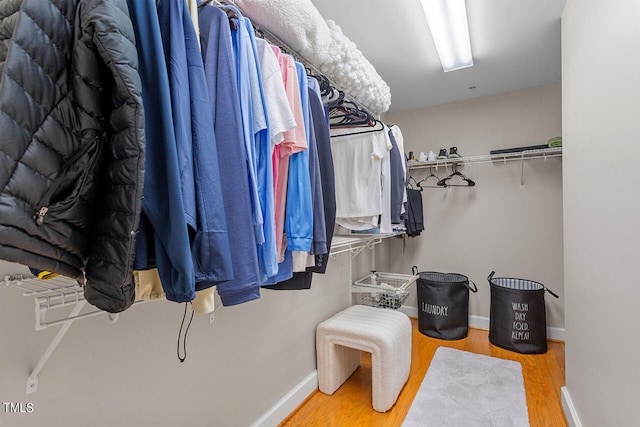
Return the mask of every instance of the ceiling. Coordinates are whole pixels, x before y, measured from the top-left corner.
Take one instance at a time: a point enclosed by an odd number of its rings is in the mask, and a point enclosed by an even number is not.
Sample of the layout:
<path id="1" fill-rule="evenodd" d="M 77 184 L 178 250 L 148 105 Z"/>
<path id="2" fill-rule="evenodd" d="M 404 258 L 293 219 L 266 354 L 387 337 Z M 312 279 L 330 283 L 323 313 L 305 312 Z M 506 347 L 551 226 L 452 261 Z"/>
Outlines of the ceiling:
<path id="1" fill-rule="evenodd" d="M 419 0 L 311 0 L 324 18 L 333 20 L 341 27 L 344 34 L 353 41 L 391 89 L 392 101 L 390 112 L 408 110 L 561 82 L 560 19 L 566 0 L 466 0 L 474 67 L 446 73 L 442 69 Z"/>

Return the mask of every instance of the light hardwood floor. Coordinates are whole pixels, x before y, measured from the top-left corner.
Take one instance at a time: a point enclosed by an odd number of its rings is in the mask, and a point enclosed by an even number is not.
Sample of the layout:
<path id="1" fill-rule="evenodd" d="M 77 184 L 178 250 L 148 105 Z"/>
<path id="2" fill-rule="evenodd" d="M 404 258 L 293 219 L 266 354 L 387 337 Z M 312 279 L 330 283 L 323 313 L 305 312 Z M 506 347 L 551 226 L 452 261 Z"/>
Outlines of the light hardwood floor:
<path id="1" fill-rule="evenodd" d="M 468 338 L 455 341 L 444 341 L 427 337 L 418 331 L 416 319 L 412 319 L 413 329 L 412 364 L 409 378 L 393 408 L 385 413 L 378 413 L 371 408 L 371 355 L 363 352 L 361 365 L 345 384 L 330 397 L 316 390 L 302 405 L 280 424 L 281 427 L 308 426 L 322 426 L 351 427 L 355 426 L 388 427 L 401 426 L 427 370 L 436 349 L 440 346 L 444 346 L 486 355 L 521 362 L 531 427 L 567 427 L 561 406 L 560 389 L 565 384 L 564 343 L 550 341 L 547 354 L 540 355 L 523 355 L 505 350 L 491 345 L 488 339 L 488 331 L 470 328 Z"/>

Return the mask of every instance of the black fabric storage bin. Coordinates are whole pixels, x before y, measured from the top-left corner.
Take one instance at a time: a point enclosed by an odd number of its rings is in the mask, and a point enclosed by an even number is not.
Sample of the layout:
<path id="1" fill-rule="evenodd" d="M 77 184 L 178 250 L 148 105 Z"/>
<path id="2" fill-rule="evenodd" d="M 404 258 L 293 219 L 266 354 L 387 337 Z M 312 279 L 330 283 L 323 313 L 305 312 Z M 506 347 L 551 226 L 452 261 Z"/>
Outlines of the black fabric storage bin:
<path id="1" fill-rule="evenodd" d="M 538 282 L 523 279 L 511 278 L 493 278 L 495 272 L 491 272 L 488 278 L 491 294 L 489 339 L 492 344 L 508 350 L 524 354 L 541 354 L 547 352 L 546 314 L 544 294 L 546 290 L 558 299 L 557 295 Z"/>
<path id="2" fill-rule="evenodd" d="M 425 272 L 416 273 L 417 267 L 413 266 L 414 274 L 420 274 L 417 280 L 418 322 L 419 331 L 425 335 L 435 338 L 447 340 L 455 340 L 465 338 L 468 333 L 468 315 L 469 291 L 478 292 L 474 282 L 472 289 L 469 285 L 470 281 L 466 276 L 455 273 Z"/>

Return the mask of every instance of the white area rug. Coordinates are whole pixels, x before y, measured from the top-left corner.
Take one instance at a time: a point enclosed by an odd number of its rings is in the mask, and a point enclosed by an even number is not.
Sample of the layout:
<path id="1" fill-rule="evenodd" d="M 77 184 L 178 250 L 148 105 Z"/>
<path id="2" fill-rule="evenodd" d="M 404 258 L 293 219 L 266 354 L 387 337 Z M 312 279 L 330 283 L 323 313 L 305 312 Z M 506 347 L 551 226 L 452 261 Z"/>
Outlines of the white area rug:
<path id="1" fill-rule="evenodd" d="M 439 347 L 436 352 L 404 422 L 402 427 L 414 427 L 528 427 L 529 423 L 521 364 L 517 362 L 481 355 L 445 347 Z"/>

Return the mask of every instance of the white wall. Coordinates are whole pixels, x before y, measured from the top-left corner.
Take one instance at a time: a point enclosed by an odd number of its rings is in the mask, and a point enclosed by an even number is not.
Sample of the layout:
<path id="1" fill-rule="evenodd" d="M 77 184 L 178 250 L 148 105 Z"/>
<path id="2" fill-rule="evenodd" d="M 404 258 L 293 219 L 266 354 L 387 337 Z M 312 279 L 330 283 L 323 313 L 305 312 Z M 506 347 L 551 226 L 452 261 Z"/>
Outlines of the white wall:
<path id="1" fill-rule="evenodd" d="M 25 395 L 25 381 L 59 327 L 52 327 L 40 332 L 34 331 L 34 302 L 32 297 L 23 297 L 20 290 L 0 284 L 0 402 L 33 403 L 33 413 L 5 413 L 4 406 L 0 406 L 0 426 L 99 426 L 248 426 L 255 422 L 316 369 L 315 352 L 315 329 L 317 324 L 351 304 L 349 255 L 345 254 L 331 260 L 326 276 L 315 275 L 311 291 L 263 291 L 261 300 L 217 310 L 214 323 L 210 325 L 208 316 L 196 316 L 189 331 L 186 362 L 180 364 L 176 355 L 177 337 L 184 306 L 169 302 L 151 302 L 133 307 L 120 315 L 120 319 L 112 325 L 104 315 L 76 321 L 40 374 L 38 392 Z M 22 266 L 0 262 L 0 278 L 9 273 L 25 271 Z M 295 408 L 297 404 L 262 425 L 274 425 Z"/>
<path id="2" fill-rule="evenodd" d="M 520 186 L 522 166 L 520 161 L 466 165 L 460 171 L 477 183 L 473 188 L 427 189 L 423 191 L 425 230 L 418 238 L 407 238 L 404 250 L 402 241 L 391 239 L 378 250 L 378 270 L 409 273 L 413 264 L 423 271 L 457 272 L 466 275 L 477 284 L 480 290 L 470 298 L 470 315 L 488 318 L 490 295 L 487 277 L 493 269 L 497 276 L 518 277 L 538 281 L 560 294 L 559 301 L 547 295 L 547 327 L 564 328 L 563 256 L 562 227 L 562 170 L 560 158 L 529 160 L 524 162 L 524 186 Z M 550 137 L 561 135 L 561 87 L 557 84 L 430 108 L 387 115 L 387 123 L 399 125 L 404 135 L 405 151 L 424 152 L 457 146 L 460 154 L 466 156 L 485 155 L 494 149 L 546 144 Z M 417 180 L 427 176 L 429 171 L 424 169 L 412 172 Z M 452 171 L 441 169 L 433 172 L 442 179 Z M 416 306 L 415 289 L 406 305 Z"/>
<path id="3" fill-rule="evenodd" d="M 602 1 L 598 0 L 567 0 L 562 22 L 563 81 L 564 183 L 564 219 L 566 316 L 566 391 L 584 427 L 612 426 L 621 427 L 639 425 L 640 411 L 637 401 L 640 372 L 637 361 L 640 350 L 640 341 L 636 330 L 640 289 L 637 270 L 640 251 L 640 202 L 638 186 L 640 182 L 640 40 L 640 2 L 633 0 Z"/>

